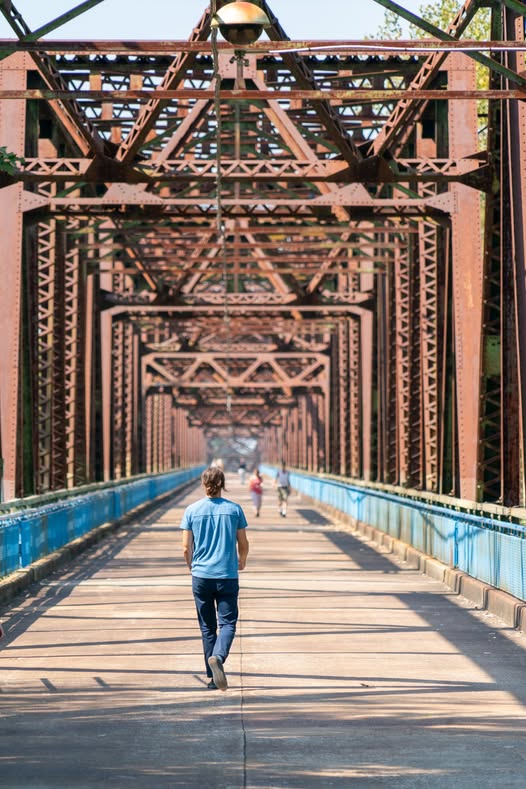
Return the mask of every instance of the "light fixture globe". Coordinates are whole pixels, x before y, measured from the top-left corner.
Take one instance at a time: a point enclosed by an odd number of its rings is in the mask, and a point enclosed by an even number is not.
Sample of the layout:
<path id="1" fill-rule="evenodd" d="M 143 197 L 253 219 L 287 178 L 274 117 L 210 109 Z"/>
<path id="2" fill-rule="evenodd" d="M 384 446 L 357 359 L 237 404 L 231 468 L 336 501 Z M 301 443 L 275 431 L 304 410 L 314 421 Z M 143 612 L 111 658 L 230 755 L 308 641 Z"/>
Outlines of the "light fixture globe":
<path id="1" fill-rule="evenodd" d="M 237 47 L 252 44 L 261 36 L 264 28 L 270 26 L 270 22 L 264 11 L 258 6 L 253 3 L 236 0 L 225 5 L 215 15 L 211 22 L 211 26 L 219 29 L 222 35 L 228 42 Z"/>

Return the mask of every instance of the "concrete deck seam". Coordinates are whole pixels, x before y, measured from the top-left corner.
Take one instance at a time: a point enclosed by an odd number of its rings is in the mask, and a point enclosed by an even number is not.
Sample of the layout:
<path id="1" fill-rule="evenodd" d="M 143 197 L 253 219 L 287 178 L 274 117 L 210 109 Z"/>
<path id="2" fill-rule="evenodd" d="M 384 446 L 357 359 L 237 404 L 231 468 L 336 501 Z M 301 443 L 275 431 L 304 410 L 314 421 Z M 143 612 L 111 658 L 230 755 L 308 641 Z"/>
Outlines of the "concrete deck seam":
<path id="1" fill-rule="evenodd" d="M 245 704 L 244 676 L 243 661 L 243 640 L 242 635 L 243 621 L 240 609 L 240 615 L 238 621 L 238 627 L 240 631 L 239 646 L 240 692 L 240 717 L 242 736 L 242 748 L 243 770 L 243 780 L 242 789 L 247 789 L 248 774 L 247 765 L 247 735 L 245 721 L 245 712 L 244 708 Z"/>

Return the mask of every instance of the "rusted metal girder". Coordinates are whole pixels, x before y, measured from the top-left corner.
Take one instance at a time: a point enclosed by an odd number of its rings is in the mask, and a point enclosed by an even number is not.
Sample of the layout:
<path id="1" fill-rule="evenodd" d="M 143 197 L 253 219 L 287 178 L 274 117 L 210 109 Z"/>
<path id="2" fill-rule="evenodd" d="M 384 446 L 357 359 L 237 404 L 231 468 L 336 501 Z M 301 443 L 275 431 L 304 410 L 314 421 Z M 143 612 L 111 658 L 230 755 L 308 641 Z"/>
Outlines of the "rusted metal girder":
<path id="1" fill-rule="evenodd" d="M 453 286 L 455 333 L 456 382 L 459 441 L 459 496 L 476 501 L 480 497 L 478 473 L 478 441 L 480 394 L 480 368 L 482 309 L 482 241 L 480 232 L 466 232 L 466 228 L 478 228 L 480 224 L 480 199 L 478 194 L 468 187 L 457 184 L 453 188 L 458 201 L 459 213 L 452 216 Z M 454 103 L 449 106 L 449 131 L 450 151 L 453 156 L 460 156 L 477 145 L 476 108 L 471 105 L 458 105 Z M 474 70 L 462 55 L 453 55 L 450 61 L 448 80 L 451 86 L 469 87 L 475 80 Z"/>
<path id="2" fill-rule="evenodd" d="M 180 389 L 224 389 L 228 387 L 235 389 L 265 390 L 280 389 L 289 395 L 292 388 L 302 388 L 325 387 L 329 360 L 326 355 L 301 353 L 278 353 L 236 354 L 234 358 L 226 353 L 182 353 L 151 353 L 143 355 L 142 360 L 145 384 L 164 383 L 176 386 Z"/>
<path id="3" fill-rule="evenodd" d="M 434 37 L 429 38 L 385 40 L 375 39 L 327 39 L 258 41 L 246 46 L 246 54 L 261 53 L 277 53 L 291 51 L 304 56 L 312 54 L 338 56 L 360 55 L 389 57 L 393 54 L 408 53 L 421 54 L 427 52 L 439 51 L 446 54 L 452 51 L 481 51 L 481 40 L 467 39 L 445 40 Z M 56 55 L 73 53 L 108 55 L 170 55 L 180 52 L 189 52 L 197 54 L 212 54 L 212 43 L 208 40 L 178 40 L 170 41 L 148 40 L 121 40 L 107 39 L 83 40 L 56 39 L 50 40 L 18 40 L 0 38 L 0 51 L 9 54 L 22 51 L 46 51 Z M 499 40 L 484 41 L 484 51 L 501 52 L 525 51 L 524 41 Z M 227 42 L 218 40 L 217 45 L 218 52 L 234 53 L 234 47 Z M 31 35 L 42 36 L 42 32 L 38 30 Z M 462 16 L 466 17 L 463 9 Z"/>
<path id="4" fill-rule="evenodd" d="M 414 96 L 409 95 L 398 104 L 388 121 L 372 143 L 369 153 L 378 155 L 398 145 L 397 152 L 401 149 L 403 143 L 407 138 L 408 129 L 411 128 L 423 110 L 422 104 L 417 104 L 418 100 L 427 97 L 418 95 L 435 77 L 445 58 L 445 52 L 436 52 L 428 57 L 410 87 Z M 460 8 L 445 32 L 390 0 L 374 0 L 439 39 L 453 43 L 469 25 L 479 8 L 479 0 L 466 0 Z M 470 52 L 470 56 L 490 69 L 503 73 L 502 65 L 498 60 L 494 60 L 479 52 Z M 503 69 L 515 83 L 525 85 L 524 76 L 508 69 Z M 448 85 L 448 92 L 452 89 Z"/>
<path id="5" fill-rule="evenodd" d="M 449 193 L 428 198 L 417 197 L 413 198 L 394 197 L 390 198 L 373 198 L 366 191 L 342 188 L 342 190 L 317 197 L 293 199 L 268 197 L 265 201 L 265 209 L 284 208 L 293 209 L 326 206 L 343 206 L 381 212 L 390 211 L 397 216 L 410 211 L 433 215 L 447 214 L 455 210 L 454 199 Z M 51 197 L 38 200 L 29 198 L 27 211 L 41 211 L 45 208 L 58 214 L 67 209 L 76 212 L 92 208 L 94 213 L 103 211 L 105 207 L 145 206 L 154 210 L 195 208 L 198 215 L 207 210 L 215 212 L 215 199 L 208 197 L 201 198 L 198 205 L 193 197 L 177 198 L 162 198 L 147 194 L 126 193 L 122 188 L 99 198 L 93 197 Z M 256 208 L 261 207 L 261 198 L 252 197 L 224 198 L 223 204 L 226 214 L 231 207 L 233 213 L 239 207 Z"/>
<path id="6" fill-rule="evenodd" d="M 447 287 L 450 273 L 449 230 L 430 222 L 424 222 L 421 228 L 418 253 L 419 263 L 419 311 L 421 354 L 420 360 L 422 381 L 421 394 L 422 420 L 422 443 L 421 484 L 425 489 L 442 493 L 443 475 L 443 460 L 441 450 L 445 430 L 444 419 L 445 399 L 444 390 L 446 379 L 444 367 L 448 319 Z M 434 192 L 436 187 L 432 184 L 427 184 L 421 188 Z"/>
<path id="7" fill-rule="evenodd" d="M 357 146 L 346 130 L 337 111 L 331 106 L 329 98 L 321 90 L 320 101 L 314 105 L 315 111 L 330 137 L 345 160 L 351 168 L 356 169 L 362 160 L 362 156 Z M 304 88 L 315 88 L 316 80 L 312 71 L 296 53 L 283 54 L 284 61 L 293 75 L 297 84 Z M 266 1 L 262 0 L 262 7 L 270 21 L 270 26 L 266 30 L 267 34 L 271 40 L 283 40 L 288 37 Z"/>
<path id="8" fill-rule="evenodd" d="M 520 106 L 507 107 L 497 102 L 490 102 L 488 113 L 488 146 L 494 153 L 494 166 L 497 174 L 496 187 L 487 198 L 483 288 L 480 437 L 480 475 L 481 497 L 496 499 L 507 505 L 526 500 L 523 475 L 524 463 L 524 314 L 524 115 Z M 520 42 L 524 40 L 523 18 L 508 10 L 495 22 L 500 32 Z M 524 55 L 512 58 L 513 67 L 524 68 Z M 492 84 L 500 84 L 500 79 L 494 75 Z"/>
<path id="9" fill-rule="evenodd" d="M 20 461 L 17 450 L 19 434 L 18 403 L 20 380 L 20 348 L 23 217 L 21 210 L 22 184 L 7 186 L 0 190 L 0 215 L 2 223 L 2 253 L 0 263 L 4 283 L 10 282 L 10 287 L 3 287 L 0 292 L 0 328 L 2 339 L 0 346 L 0 406 L 2 477 L 2 500 L 13 499 L 18 493 L 18 482 L 20 478 Z M 20 156 L 24 155 L 26 104 L 21 100 L 5 105 L 0 103 L 0 141 L 12 152 Z M 0 69 L 0 85 L 4 88 L 23 88 L 27 77 L 22 54 L 10 59 L 9 67 Z"/>
<path id="10" fill-rule="evenodd" d="M 134 125 L 125 141 L 120 146 L 116 156 L 117 161 L 125 163 L 132 161 L 137 154 L 163 109 L 163 98 L 157 91 L 154 97 L 149 96 L 149 103 L 142 109 L 137 118 Z M 159 90 L 169 92 L 183 80 L 187 69 L 193 61 L 193 55 L 186 53 L 181 53 L 169 66 Z M 200 40 L 208 38 L 210 31 L 210 15 L 208 9 L 202 16 L 191 36 L 192 40 Z"/>
<path id="11" fill-rule="evenodd" d="M 176 316 L 186 315 L 191 317 L 205 309 L 208 315 L 222 318 L 225 309 L 219 304 L 214 304 L 203 301 L 200 305 L 193 306 L 187 305 L 172 306 L 160 304 L 156 305 L 132 303 L 109 307 L 104 311 L 105 315 L 127 317 L 135 314 L 140 317 L 159 316 L 164 317 L 172 313 Z M 241 316 L 251 315 L 253 317 L 259 313 L 266 318 L 273 316 L 277 321 L 282 317 L 288 318 L 291 311 L 291 305 L 277 304 L 261 304 L 255 296 L 251 303 L 237 306 L 229 305 L 229 312 L 233 317 L 237 314 Z M 301 305 L 293 304 L 294 311 L 306 313 L 309 319 L 318 319 L 325 314 L 337 321 L 338 314 L 345 315 L 354 312 L 361 307 L 350 304 L 327 304 Z M 367 294 L 356 294 L 355 298 L 357 305 L 369 300 Z"/>
<path id="12" fill-rule="evenodd" d="M 41 50 L 28 54 L 37 67 L 43 80 L 51 91 L 64 92 L 64 97 L 58 101 L 50 97 L 53 102 L 52 106 L 57 118 L 68 135 L 71 141 L 83 155 L 95 151 L 101 153 L 104 148 L 104 142 L 96 128 L 89 119 L 82 108 L 75 101 L 75 97 L 70 92 L 69 87 L 48 56 Z M 21 15 L 10 0 L 0 6 L 0 11 L 18 36 L 25 39 L 43 35 L 47 30 L 32 32 Z M 80 12 L 95 4 L 87 2 L 78 11 Z M 62 16 L 60 24 L 67 20 Z"/>
<path id="13" fill-rule="evenodd" d="M 503 335 L 503 368 L 502 373 L 503 407 L 501 422 L 502 439 L 501 452 L 504 461 L 502 499 L 504 505 L 512 505 L 518 501 L 524 504 L 526 500 L 526 481 L 521 471 L 526 465 L 526 247 L 526 114 L 524 104 L 506 107 L 506 126 L 510 140 L 508 181 L 513 218 L 503 274 L 502 289 L 505 320 Z M 524 19 L 517 8 L 506 10 L 504 19 L 507 38 L 525 44 Z M 526 66 L 526 56 L 522 53 L 506 55 L 509 66 L 523 72 Z"/>
<path id="14" fill-rule="evenodd" d="M 455 90 L 449 89 L 353 89 L 293 89 L 285 93 L 274 90 L 248 90 L 236 89 L 220 92 L 219 99 L 235 102 L 279 101 L 283 102 L 300 101 L 310 101 L 319 103 L 324 101 L 353 102 L 360 104 L 365 102 L 376 103 L 384 101 L 421 100 L 461 101 L 490 99 L 521 100 L 526 99 L 526 81 L 518 80 L 523 87 L 506 89 L 481 90 L 476 88 Z M 140 89 L 134 90 L 47 89 L 34 89 L 14 90 L 6 89 L 0 90 L 0 101 L 7 101 L 24 99 L 28 100 L 49 101 L 53 100 L 64 101 L 74 98 L 100 102 L 110 102 L 131 100 L 140 101 L 151 101 L 153 94 L 157 102 L 170 101 L 190 101 L 198 99 L 211 102 L 216 95 L 211 90 L 187 88 L 174 90 L 157 88 L 153 91 Z"/>

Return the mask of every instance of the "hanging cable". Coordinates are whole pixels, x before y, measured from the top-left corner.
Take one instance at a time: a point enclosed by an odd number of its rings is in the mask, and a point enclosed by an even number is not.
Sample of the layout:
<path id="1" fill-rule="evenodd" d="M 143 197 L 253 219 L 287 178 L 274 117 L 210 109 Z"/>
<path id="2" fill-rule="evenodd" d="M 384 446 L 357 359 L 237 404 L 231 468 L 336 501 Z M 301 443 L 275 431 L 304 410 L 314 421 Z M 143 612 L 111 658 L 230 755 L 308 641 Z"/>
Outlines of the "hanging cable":
<path id="1" fill-rule="evenodd" d="M 224 225 L 222 207 L 222 132 L 221 109 L 221 77 L 219 65 L 219 55 L 217 43 L 218 28 L 213 26 L 211 32 L 211 44 L 213 60 L 214 100 L 214 110 L 216 122 L 216 226 L 220 249 L 220 255 L 222 263 L 222 275 L 224 291 L 223 318 L 226 339 L 225 380 L 225 396 L 227 413 L 231 414 L 230 368 L 231 332 L 228 293 L 229 282 L 225 226 Z M 211 16 L 212 20 L 216 17 L 217 9 L 217 0 L 211 0 Z"/>

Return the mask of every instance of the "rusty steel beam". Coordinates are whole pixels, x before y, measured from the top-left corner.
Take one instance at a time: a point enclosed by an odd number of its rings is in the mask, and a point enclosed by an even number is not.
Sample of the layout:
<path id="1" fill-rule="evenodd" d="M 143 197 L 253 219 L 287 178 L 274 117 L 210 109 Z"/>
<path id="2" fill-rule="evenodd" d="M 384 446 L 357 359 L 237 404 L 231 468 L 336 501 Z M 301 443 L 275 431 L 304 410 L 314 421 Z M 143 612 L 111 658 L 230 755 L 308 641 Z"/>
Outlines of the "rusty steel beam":
<path id="1" fill-rule="evenodd" d="M 274 237 L 278 235 L 280 241 L 288 234 L 296 234 L 301 237 L 326 239 L 330 235 L 337 244 L 342 230 L 340 225 L 330 220 L 325 222 L 316 220 L 315 224 L 312 216 L 305 222 L 303 217 L 297 220 L 295 224 L 290 224 L 295 217 L 287 217 L 287 222 L 272 216 L 262 217 L 259 224 L 254 221 L 253 217 L 248 217 L 249 223 L 244 228 L 256 236 Z M 216 228 L 211 223 L 202 221 L 197 225 L 194 218 L 182 218 L 177 224 L 176 243 L 186 240 L 193 249 L 196 245 L 196 235 L 199 235 L 199 244 L 203 234 L 208 232 L 217 247 Z M 404 236 L 408 234 L 418 234 L 418 229 L 413 222 L 406 222 L 398 217 L 375 222 L 359 221 L 353 229 L 354 233 L 366 232 L 372 228 Z M 131 218 L 121 220 L 121 225 L 128 237 L 138 236 L 140 240 L 148 238 L 148 234 L 152 232 L 147 218 Z M 159 222 L 156 226 L 156 234 L 159 241 L 172 243 L 173 235 L 173 227 L 167 228 Z M 104 238 L 108 244 L 113 243 L 114 235 L 123 231 L 110 227 L 104 227 Z"/>
<path id="2" fill-rule="evenodd" d="M 393 9 L 401 16 L 423 30 L 440 40 L 454 42 L 458 39 L 461 30 L 465 29 L 478 10 L 480 4 L 475 0 L 467 0 L 457 13 L 452 21 L 448 26 L 448 33 L 444 31 L 424 18 L 419 17 L 391 0 L 376 0 L 374 1 Z M 490 70 L 503 76 L 514 82 L 526 84 L 524 76 L 509 69 L 498 59 L 489 58 L 479 50 L 471 50 L 467 49 L 465 54 Z M 516 0 L 504 0 L 504 2 L 512 3 Z M 450 31 L 456 35 L 450 35 Z"/>
<path id="3" fill-rule="evenodd" d="M 338 459 L 335 471 L 345 476 L 350 475 L 351 467 L 351 447 L 352 437 L 351 432 L 352 412 L 350 406 L 350 371 L 352 364 L 350 341 L 351 321 L 347 320 L 340 323 L 337 335 L 337 345 L 333 359 L 335 391 L 332 398 L 339 423 L 339 432 L 333 437 L 337 439 Z M 336 454 L 336 448 L 332 451 Z"/>
<path id="4" fill-rule="evenodd" d="M 351 168 L 356 168 L 360 163 L 363 157 L 354 141 L 347 133 L 338 113 L 330 103 L 328 97 L 322 95 L 321 100 L 314 108 L 322 124 L 344 158 Z M 312 71 L 296 53 L 287 54 L 283 53 L 284 62 L 290 70 L 297 84 L 304 88 L 316 88 L 316 80 Z M 262 7 L 267 14 L 271 25 L 265 30 L 270 40 L 283 40 L 288 38 L 285 32 L 266 1 L 262 0 Z M 318 92 L 323 94 L 323 90 Z"/>
<path id="5" fill-rule="evenodd" d="M 288 260 L 271 258 L 265 258 L 266 262 L 271 263 L 275 274 L 280 276 L 287 275 L 304 278 L 310 278 L 315 271 L 319 281 L 314 290 L 326 279 L 338 275 L 347 276 L 353 273 L 373 272 L 379 276 L 386 272 L 383 266 L 374 266 L 373 262 L 362 264 L 355 260 L 339 266 L 333 263 L 319 275 L 320 259 L 317 255 L 312 261 L 310 266 L 303 265 L 292 258 Z M 198 259 L 194 268 L 181 268 L 177 266 L 177 262 L 168 260 L 164 267 L 148 264 L 147 269 L 143 266 L 135 268 L 129 266 L 125 268 L 111 269 L 111 273 L 132 276 L 142 275 L 146 269 L 148 275 L 167 275 L 158 277 L 168 282 L 172 288 L 172 278 L 183 272 L 187 274 L 200 274 L 217 277 L 223 276 L 224 268 L 209 268 L 203 269 L 198 266 L 202 260 Z M 240 275 L 253 277 L 268 274 L 268 269 L 253 261 L 244 257 L 229 258 L 228 270 L 231 275 L 235 269 L 231 268 L 235 263 Z M 159 259 L 158 258 L 142 258 L 144 264 Z M 195 297 L 190 293 L 186 301 Z M 311 289 L 310 282 L 307 288 Z"/>
<path id="6" fill-rule="evenodd" d="M 494 165 L 497 185 L 486 202 L 482 334 L 480 440 L 480 476 L 481 496 L 499 500 L 508 506 L 525 501 L 523 466 L 524 451 L 523 384 L 524 353 L 523 346 L 524 285 L 521 273 L 524 267 L 524 214 L 523 177 L 520 169 L 523 153 L 524 121 L 520 107 L 507 108 L 496 102 L 490 102 L 488 114 L 488 146 L 494 153 Z M 506 11 L 499 20 L 493 20 L 507 35 L 522 40 L 524 36 L 520 18 Z"/>
<path id="7" fill-rule="evenodd" d="M 229 312 L 234 316 L 238 313 L 243 316 L 250 314 L 255 315 L 263 313 L 263 316 L 273 315 L 278 321 L 284 312 L 287 317 L 292 309 L 306 313 L 311 317 L 319 318 L 320 314 L 325 314 L 332 318 L 337 313 L 344 315 L 348 313 L 355 313 L 360 304 L 369 300 L 367 294 L 355 294 L 356 304 L 319 304 L 299 305 L 294 303 L 287 305 L 273 303 L 268 305 L 262 304 L 255 301 L 251 304 L 229 306 Z M 185 315 L 194 316 L 196 312 L 196 306 L 184 305 L 153 305 L 146 303 L 136 304 L 131 303 L 108 307 L 103 313 L 114 316 L 120 315 L 124 316 L 137 314 L 143 317 L 169 315 L 173 312 L 177 317 Z M 208 315 L 221 317 L 224 312 L 224 306 L 203 302 L 200 307 L 205 309 Z"/>
<path id="8" fill-rule="evenodd" d="M 441 379 L 444 380 L 443 370 L 445 346 L 445 329 L 448 315 L 446 290 L 449 270 L 449 233 L 443 239 L 444 231 L 432 223 L 423 222 L 419 239 L 419 258 L 420 274 L 419 278 L 422 384 L 421 394 L 422 400 L 423 447 L 424 454 L 422 464 L 423 483 L 426 489 L 441 493 L 441 450 L 443 446 L 442 436 L 444 428 L 442 416 L 443 400 Z M 426 185 L 426 189 L 435 191 L 433 185 Z"/>
<path id="9" fill-rule="evenodd" d="M 9 282 L 10 286 L 1 288 L 0 303 L 0 328 L 2 339 L 0 346 L 0 423 L 2 472 L 1 487 L 1 500 L 13 499 L 19 492 L 17 485 L 20 475 L 20 462 L 17 456 L 18 416 L 18 403 L 20 380 L 20 339 L 22 278 L 23 216 L 21 211 L 22 185 L 11 185 L 0 189 L 0 216 L 2 223 L 2 252 L 0 264 L 4 282 Z M 24 154 L 26 114 L 26 104 L 22 101 L 0 105 L 0 141 L 12 152 L 19 156 Z M 19 55 L 0 65 L 0 87 L 17 90 L 26 84 L 27 73 L 23 55 Z"/>
<path id="10" fill-rule="evenodd" d="M 526 465 L 526 256 L 526 179 L 524 175 L 526 163 L 526 116 L 524 104 L 506 107 L 506 122 L 512 144 L 509 148 L 509 169 L 510 203 L 512 210 L 512 235 L 510 239 L 511 254 L 509 259 L 511 263 L 511 271 L 507 266 L 505 271 L 510 277 L 501 284 L 506 291 L 504 309 L 507 320 L 503 341 L 503 390 L 505 398 L 501 424 L 502 434 L 502 452 L 504 464 L 502 500 L 505 505 L 526 505 L 526 483 L 521 471 Z M 524 20 L 520 14 L 509 11 L 505 15 L 506 33 L 511 43 L 525 44 Z M 522 54 L 509 55 L 513 69 L 525 71 L 526 57 Z M 514 449 L 508 454 L 510 446 Z M 517 391 L 517 398 L 512 394 Z"/>
<path id="11" fill-rule="evenodd" d="M 154 97 L 148 96 L 148 104 L 141 109 L 132 129 L 117 151 L 116 158 L 118 162 L 127 163 L 132 161 L 141 148 L 154 124 L 163 109 L 163 97 L 156 91 Z M 176 57 L 167 70 L 159 90 L 169 93 L 184 79 L 185 71 L 193 62 L 193 54 L 185 52 Z M 197 41 L 207 39 L 210 32 L 210 14 L 208 8 L 202 16 L 199 22 L 192 32 L 191 40 Z M 214 100 L 212 96 L 209 100 Z"/>
<path id="12" fill-rule="evenodd" d="M 47 47 L 44 42 L 37 42 L 37 40 L 55 30 L 88 10 L 104 1 L 102 0 L 86 0 L 71 10 L 62 14 L 58 17 L 34 31 L 29 31 L 20 14 L 15 8 L 11 0 L 7 0 L 0 5 L 0 11 L 15 30 L 22 34 L 22 39 L 16 42 L 10 41 L 8 46 L 0 48 L 1 53 L 0 57 L 4 57 L 17 51 L 35 51 L 42 52 L 43 48 L 47 50 Z"/>
<path id="13" fill-rule="evenodd" d="M 104 148 L 104 142 L 96 128 L 85 114 L 83 109 L 75 100 L 75 96 L 71 94 L 67 84 L 49 56 L 42 52 L 28 53 L 50 91 L 62 92 L 64 95 L 62 99 L 58 100 L 54 97 L 50 97 L 50 101 L 57 118 L 72 141 L 83 155 L 92 152 L 102 152 Z M 9 4 L 0 6 L 0 11 L 4 16 L 19 38 L 30 38 L 34 35 L 20 13 L 15 8 L 13 3 L 9 0 Z"/>
<path id="14" fill-rule="evenodd" d="M 269 197 L 264 200 L 266 208 L 286 207 L 291 209 L 300 207 L 341 206 L 366 209 L 394 209 L 397 215 L 407 209 L 421 209 L 429 213 L 442 214 L 452 212 L 456 209 L 454 197 L 449 193 L 428 197 L 412 197 L 374 198 L 364 189 L 347 191 L 344 189 L 317 197 L 309 197 L 294 199 Z M 41 210 L 47 206 L 52 210 L 57 212 L 70 206 L 75 208 L 135 205 L 152 207 L 156 209 L 199 206 L 201 212 L 205 207 L 216 208 L 216 200 L 212 197 L 162 198 L 144 193 L 140 194 L 132 193 L 128 194 L 116 190 L 103 197 L 58 197 L 42 198 L 37 210 Z M 230 198 L 222 198 L 223 208 L 256 207 L 261 205 L 261 198 L 251 197 Z"/>
<path id="15" fill-rule="evenodd" d="M 488 40 L 484 42 L 472 39 L 443 40 L 435 37 L 430 38 L 386 40 L 374 39 L 324 39 L 256 41 L 246 47 L 247 55 L 254 53 L 280 53 L 289 50 L 304 56 L 314 54 L 346 55 L 355 54 L 389 57 L 389 54 L 434 52 L 465 51 L 521 52 L 526 50 L 524 42 L 520 40 Z M 124 40 L 104 39 L 84 40 L 54 39 L 36 40 L 0 38 L 0 51 L 28 51 L 49 52 L 56 55 L 74 53 L 84 54 L 159 55 L 170 55 L 181 52 L 201 54 L 212 54 L 212 45 L 209 40 L 176 40 L 172 41 L 152 40 Z M 217 41 L 218 52 L 234 52 L 232 45 L 225 41 Z M 41 28 L 32 35 L 43 35 Z"/>
<path id="16" fill-rule="evenodd" d="M 412 128 L 423 108 L 419 100 L 424 97 L 416 95 L 430 84 L 445 60 L 445 52 L 435 52 L 428 57 L 411 85 L 409 90 L 414 93 L 413 98 L 409 95 L 396 107 L 388 121 L 370 146 L 369 153 L 379 155 L 397 145 L 399 149 L 407 138 L 408 131 Z M 390 0 L 376 0 L 374 1 L 392 9 L 398 14 L 440 39 L 453 43 L 467 27 L 480 7 L 477 0 L 466 0 L 457 12 L 445 32 L 428 23 Z M 502 71 L 502 67 L 499 62 L 487 57 L 479 52 L 470 52 L 471 56 L 491 69 Z M 506 70 L 508 76 L 512 76 L 514 82 L 525 84 L 523 76 Z M 448 92 L 452 89 L 448 85 Z"/>
<path id="17" fill-rule="evenodd" d="M 459 213 L 452 215 L 453 281 L 455 333 L 457 404 L 459 447 L 459 496 L 476 502 L 480 498 L 478 453 L 479 447 L 480 373 L 482 314 L 482 252 L 480 235 L 475 232 L 466 233 L 466 228 L 478 228 L 480 224 L 480 196 L 468 187 L 456 184 L 452 188 L 458 201 Z M 450 155 L 461 156 L 476 147 L 477 138 L 476 112 L 474 106 L 452 103 L 449 108 L 449 125 Z M 450 85 L 468 88 L 475 82 L 473 65 L 460 56 L 451 56 L 448 73 Z"/>
<path id="18" fill-rule="evenodd" d="M 305 387 L 309 388 L 323 386 L 328 371 L 328 358 L 323 354 L 289 353 L 253 353 L 249 354 L 237 353 L 234 358 L 225 353 L 174 353 L 168 352 L 163 354 L 149 353 L 142 356 L 144 380 L 148 376 L 150 385 L 155 380 L 159 383 L 167 382 L 181 388 L 188 387 L 194 389 L 224 389 L 226 384 L 234 389 L 282 389 L 286 392 L 293 387 Z"/>
<path id="19" fill-rule="evenodd" d="M 333 89 L 292 89 L 287 91 L 238 89 L 220 91 L 219 97 L 222 101 L 239 102 L 279 101 L 289 103 L 295 101 L 309 101 L 318 103 L 327 101 L 352 102 L 357 104 L 400 101 L 405 99 L 413 101 L 423 100 L 450 101 L 482 100 L 487 99 L 522 100 L 526 99 L 526 78 L 523 82 L 518 76 L 517 81 L 524 87 L 486 90 L 473 88 L 443 89 Z M 157 88 L 153 90 L 135 89 L 112 90 L 68 89 L 57 87 L 44 89 L 0 89 L 0 100 L 5 101 L 25 99 L 43 101 L 66 101 L 76 99 L 82 99 L 87 101 L 108 102 L 135 100 L 139 102 L 154 102 L 204 100 L 211 102 L 216 97 L 212 90 L 198 88 L 172 89 Z"/>

